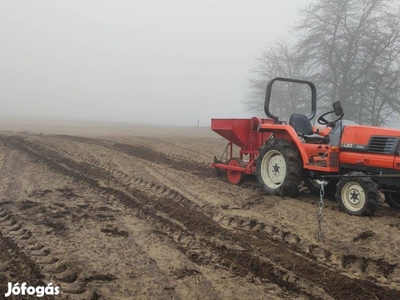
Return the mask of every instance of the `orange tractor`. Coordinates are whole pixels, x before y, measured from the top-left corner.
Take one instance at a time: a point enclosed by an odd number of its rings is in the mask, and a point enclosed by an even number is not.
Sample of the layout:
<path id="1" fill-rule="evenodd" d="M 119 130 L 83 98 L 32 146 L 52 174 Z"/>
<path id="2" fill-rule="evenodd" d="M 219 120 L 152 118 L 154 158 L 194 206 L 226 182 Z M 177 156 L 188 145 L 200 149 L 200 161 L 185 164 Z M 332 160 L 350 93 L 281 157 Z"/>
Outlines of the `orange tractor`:
<path id="1" fill-rule="evenodd" d="M 233 184 L 240 184 L 246 174 L 256 175 L 258 183 L 264 192 L 271 195 L 296 196 L 299 192 L 299 186 L 302 182 L 309 188 L 310 192 L 319 194 L 321 181 L 325 184 L 325 194 L 334 195 L 342 210 L 352 215 L 365 216 L 373 214 L 378 207 L 379 189 L 384 193 L 386 202 L 393 208 L 400 209 L 400 130 L 376 127 L 361 126 L 349 121 L 343 121 L 343 109 L 339 101 L 333 104 L 333 110 L 322 114 L 316 121 L 325 128 L 320 130 L 312 126 L 310 121 L 316 116 L 316 89 L 313 82 L 286 78 L 273 78 L 267 86 L 264 109 L 268 119 L 262 119 L 255 117 L 251 119 L 212 119 L 212 130 L 227 139 L 229 152 L 224 162 L 215 158 L 212 166 L 218 171 L 226 171 L 227 178 Z M 290 116 L 288 124 L 272 114 L 269 109 L 272 86 L 277 81 L 307 84 L 311 89 L 311 111 L 309 115 L 295 113 Z M 240 148 L 238 156 L 233 156 L 233 144 Z M 328 115 L 334 116 L 334 121 L 328 121 Z"/>

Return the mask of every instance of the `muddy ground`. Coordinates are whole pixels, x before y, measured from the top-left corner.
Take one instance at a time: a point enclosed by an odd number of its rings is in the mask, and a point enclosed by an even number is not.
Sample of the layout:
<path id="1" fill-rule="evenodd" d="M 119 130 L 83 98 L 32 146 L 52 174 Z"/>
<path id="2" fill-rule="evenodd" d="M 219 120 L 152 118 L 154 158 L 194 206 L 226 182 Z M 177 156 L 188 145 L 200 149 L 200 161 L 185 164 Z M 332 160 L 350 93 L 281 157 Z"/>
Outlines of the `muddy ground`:
<path id="1" fill-rule="evenodd" d="M 0 300 L 4 295 L 8 282 L 26 282 L 32 285 L 54 284 L 60 287 L 61 293 L 56 299 L 400 299 L 400 212 L 392 210 L 382 201 L 374 217 L 352 217 L 341 212 L 335 202 L 326 200 L 323 212 L 322 241 L 317 241 L 318 223 L 318 197 L 303 189 L 297 199 L 264 196 L 251 178 L 239 187 L 217 177 L 209 165 L 215 155 L 221 155 L 226 142 L 207 128 L 167 128 L 112 124 L 101 127 L 90 124 L 75 126 L 8 127 L 3 124 L 0 139 Z"/>

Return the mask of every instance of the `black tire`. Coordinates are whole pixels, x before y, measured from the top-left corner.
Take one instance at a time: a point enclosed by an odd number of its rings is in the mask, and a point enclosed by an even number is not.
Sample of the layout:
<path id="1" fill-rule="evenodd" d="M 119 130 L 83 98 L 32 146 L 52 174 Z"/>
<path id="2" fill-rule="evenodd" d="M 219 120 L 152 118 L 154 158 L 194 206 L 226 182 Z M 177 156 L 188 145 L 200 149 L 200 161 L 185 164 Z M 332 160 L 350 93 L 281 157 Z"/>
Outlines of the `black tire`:
<path id="1" fill-rule="evenodd" d="M 269 139 L 266 143 L 259 148 L 259 154 L 256 160 L 256 172 L 257 180 L 264 193 L 272 195 L 287 196 L 291 197 L 296 196 L 299 192 L 299 187 L 298 187 L 302 180 L 301 172 L 302 168 L 302 161 L 298 151 L 289 141 L 282 139 Z"/>
<path id="2" fill-rule="evenodd" d="M 379 197 L 376 185 L 370 177 L 347 177 L 345 176 L 338 182 L 335 196 L 340 206 L 341 210 L 351 215 L 360 216 L 372 216 L 376 210 L 378 206 Z M 358 176 L 365 176 L 365 173 L 354 171 L 347 174 L 347 175 Z"/>
<path id="3" fill-rule="evenodd" d="M 309 189 L 310 193 L 316 195 L 320 196 L 320 185 L 318 184 L 316 179 L 305 177 L 304 180 L 304 186 L 305 186 Z M 337 182 L 335 181 L 324 181 L 326 182 L 324 186 L 324 196 L 333 197 L 335 196 L 336 190 L 336 186 Z"/>
<path id="4" fill-rule="evenodd" d="M 400 192 L 392 192 L 384 191 L 385 199 L 385 200 L 391 208 L 398 210 L 400 209 Z"/>

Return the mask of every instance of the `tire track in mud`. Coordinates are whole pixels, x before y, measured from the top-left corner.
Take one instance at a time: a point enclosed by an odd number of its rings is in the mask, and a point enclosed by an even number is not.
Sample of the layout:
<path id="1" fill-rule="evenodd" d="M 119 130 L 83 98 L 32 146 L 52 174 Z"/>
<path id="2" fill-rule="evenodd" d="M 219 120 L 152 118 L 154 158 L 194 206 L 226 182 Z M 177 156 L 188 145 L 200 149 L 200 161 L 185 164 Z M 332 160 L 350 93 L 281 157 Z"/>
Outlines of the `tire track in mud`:
<path id="1" fill-rule="evenodd" d="M 199 243 L 207 243 L 204 240 L 196 242 L 193 234 L 186 232 L 187 230 L 185 226 L 176 222 L 169 220 L 167 220 L 157 214 L 163 210 L 160 210 L 153 212 L 146 211 L 147 210 L 139 209 L 143 218 L 155 221 L 158 226 L 163 232 L 177 241 L 178 247 L 182 249 L 183 254 L 188 251 L 187 256 L 192 260 L 200 264 L 208 263 L 209 258 L 200 253 L 198 249 L 203 247 Z M 110 188 L 107 188 L 99 193 L 105 196 L 117 198 L 124 203 L 132 207 L 132 206 L 138 210 L 138 205 L 132 205 L 139 203 L 134 203 L 137 199 L 134 200 L 121 191 Z M 24 153 L 31 157 L 35 161 L 40 163 L 44 162 L 39 159 L 39 156 L 27 148 L 18 146 L 16 147 L 25 150 Z M 159 187 L 139 179 L 137 181 L 138 185 L 144 186 L 145 188 L 154 190 L 154 186 L 157 190 Z M 174 191 L 166 189 L 168 190 L 165 190 L 167 199 L 176 199 L 181 197 Z M 50 170 L 56 171 L 55 165 L 51 164 Z M 149 196 L 143 196 L 139 198 L 139 201 Z M 187 247 L 182 248 L 182 244 L 183 242 Z M 213 228 L 209 230 L 210 234 L 213 232 Z M 58 173 L 65 174 L 65 172 L 60 172 L 58 169 Z M 49 161 L 46 161 L 46 165 L 49 165 Z M 187 209 L 185 209 L 185 213 L 188 213 Z M 67 175 L 71 175 L 68 171 Z M 85 182 L 93 182 L 90 180 Z M 182 211 L 177 214 L 182 214 Z M 195 246 L 188 246 L 194 244 Z M 220 257 L 218 261 L 222 260 Z M 162 186 L 160 190 L 163 190 Z M 44 160 L 47 160 L 43 157 Z"/>
<path id="2" fill-rule="evenodd" d="M 178 171 L 189 172 L 200 179 L 219 178 L 220 181 L 230 184 L 225 176 L 217 175 L 214 169 L 211 168 L 209 164 L 191 161 L 182 156 L 174 154 L 170 155 L 157 151 L 152 148 L 140 145 L 134 145 L 119 143 L 106 139 L 99 139 L 86 137 L 66 135 L 49 135 L 48 138 L 57 138 L 71 141 L 79 143 L 89 144 L 104 147 L 111 150 L 115 150 L 133 158 L 138 158 L 156 164 L 174 169 Z M 242 207 L 244 209 L 249 208 L 258 201 L 260 201 L 264 196 L 255 178 L 248 175 L 246 181 L 236 187 L 246 190 L 258 191 L 260 195 L 253 199 L 256 201 L 250 201 Z M 303 202 L 317 207 L 318 203 L 318 199 L 314 195 L 307 193 L 302 189 L 297 199 Z M 76 153 L 71 153 L 51 143 L 50 148 L 74 160 Z M 333 201 L 325 201 L 324 205 L 326 209 L 339 211 L 337 203 Z M 98 167 L 103 167 L 97 158 L 83 160 Z M 118 170 L 122 174 L 116 174 L 121 178 L 128 175 Z M 108 164 L 105 169 L 110 170 Z"/>
<path id="3" fill-rule="evenodd" d="M 38 275 L 41 281 L 41 285 L 47 285 L 42 283 L 45 281 L 51 282 L 55 286 L 59 286 L 62 288 L 61 293 L 58 297 L 64 298 L 63 295 L 74 295 L 75 299 L 79 295 L 84 294 L 83 297 L 93 294 L 91 291 L 86 292 L 87 290 L 79 280 L 78 275 L 68 268 L 69 263 L 52 254 L 52 249 L 38 242 L 38 240 L 32 232 L 24 228 L 11 213 L 2 208 L 0 210 L 0 234 L 6 238 L 11 239 L 13 243 L 26 258 L 33 267 L 32 267 Z M 30 278 L 30 276 L 25 276 L 21 282 L 23 282 Z M 40 282 L 35 284 L 35 285 L 39 285 Z M 17 273 L 21 273 L 20 269 Z"/>
<path id="4" fill-rule="evenodd" d="M 97 299 L 96 292 L 87 287 L 80 276 L 79 272 L 75 272 L 71 267 L 72 265 L 70 259 L 59 253 L 56 248 L 49 247 L 49 240 L 52 230 L 62 235 L 64 227 L 62 222 L 52 222 L 49 218 L 43 219 L 39 216 L 45 211 L 45 207 L 38 202 L 27 200 L 20 202 L 12 200 L 0 202 L 0 232 L 4 237 L 12 240 L 15 247 L 17 247 L 19 252 L 24 254 L 40 272 L 41 282 L 51 283 L 55 286 L 60 287 L 60 294 L 56 296 L 59 299 L 70 298 L 72 295 L 74 299 Z M 6 177 L 10 180 L 6 181 L 7 189 L 12 189 L 16 186 L 22 186 L 22 183 L 14 177 L 16 173 L 6 173 Z M 49 190 L 35 190 L 27 196 L 29 197 L 40 198 L 53 191 Z M 20 282 L 26 282 L 30 280 L 30 275 L 25 275 L 24 268 L 14 271 L 23 278 Z M 21 218 L 20 214 L 32 215 L 32 209 L 40 213 L 35 217 Z M 44 226 L 51 229 L 44 232 L 35 230 L 35 225 Z M 34 227 L 27 225 L 26 221 L 30 219 L 33 221 Z M 66 215 L 62 214 L 56 217 L 62 217 Z M 5 193 L 6 197 L 9 197 L 8 193 Z M 15 170 L 19 170 L 17 164 L 16 168 Z"/>
<path id="5" fill-rule="evenodd" d="M 177 240 L 190 259 L 200 264 L 210 263 L 210 259 L 198 252 L 193 252 L 190 246 L 194 244 L 202 249 L 211 251 L 214 256 L 213 260 L 230 269 L 238 275 L 245 276 L 250 273 L 257 277 L 268 279 L 274 282 L 290 291 L 302 292 L 316 298 L 329 299 L 396 299 L 400 298 L 400 291 L 376 285 L 371 281 L 351 278 L 336 271 L 330 269 L 294 251 L 284 243 L 277 241 L 272 241 L 266 235 L 264 239 L 252 237 L 246 232 L 229 230 L 222 227 L 196 208 L 194 204 L 175 191 L 138 179 L 134 184 L 121 190 L 113 187 L 115 179 L 108 172 L 85 163 L 79 163 L 61 156 L 50 150 L 18 137 L 7 137 L 1 136 L 0 140 L 9 147 L 17 149 L 30 157 L 34 162 L 43 163 L 51 170 L 71 177 L 78 181 L 85 182 L 102 193 L 115 197 L 126 205 L 135 208 L 143 217 L 152 219 L 167 234 Z M 166 213 L 167 219 L 161 215 Z"/>
<path id="6" fill-rule="evenodd" d="M 229 183 L 225 176 L 218 176 L 215 170 L 210 167 L 210 164 L 203 164 L 196 162 L 187 160 L 187 158 L 177 155 L 168 155 L 145 146 L 120 143 L 110 140 L 92 138 L 66 135 L 50 135 L 49 137 L 59 138 L 77 142 L 101 146 L 118 151 L 133 157 L 142 159 L 153 163 L 166 166 L 179 171 L 189 172 L 200 179 L 209 178 L 220 178 L 221 181 Z M 259 190 L 261 195 L 262 193 L 260 187 L 256 180 L 250 176 L 247 176 L 247 180 L 239 185 L 240 188 L 254 190 Z M 305 193 L 303 189 L 297 198 L 301 201 L 317 206 L 318 198 L 311 194 Z M 335 201 L 324 201 L 325 209 L 339 210 L 339 207 Z"/>
<path id="7" fill-rule="evenodd" d="M 8 236 L 0 230 L 0 249 L 7 249 L 7 251 L 0 251 L 0 298 L 7 293 L 7 283 L 10 282 L 14 283 L 19 282 L 19 283 L 26 282 L 28 286 L 43 286 L 47 285 L 43 281 L 45 277 L 37 264 L 28 256 L 23 252 L 14 240 L 15 236 L 11 235 Z M 0 208 L 0 229 L 5 227 L 11 219 L 10 217 L 4 209 Z M 53 299 L 53 297 L 44 295 L 42 299 Z M 36 297 L 26 296 L 25 299 L 36 299 Z M 10 228 L 9 233 L 13 233 L 15 228 Z M 22 239 L 27 235 L 19 237 Z M 13 223 L 12 227 L 17 223 Z"/>
<path id="8" fill-rule="evenodd" d="M 186 171 L 191 170 L 193 174 L 201 178 L 207 178 L 211 176 L 215 176 L 214 170 L 209 167 L 209 165 L 187 160 L 185 158 L 178 155 L 168 155 L 154 150 L 148 147 L 139 145 L 140 146 L 126 144 L 108 140 L 76 136 L 62 135 L 52 135 L 49 137 L 54 137 L 83 143 L 92 144 L 109 148 L 123 153 L 155 163 L 162 164 L 180 171 Z"/>
<path id="9" fill-rule="evenodd" d="M 229 228 L 242 230 L 251 234 L 261 239 L 269 239 L 285 243 L 295 251 L 299 252 L 332 268 L 341 268 L 344 273 L 347 270 L 351 270 L 357 273 L 365 275 L 367 277 L 377 277 L 381 276 L 386 280 L 390 281 L 391 278 L 395 278 L 396 284 L 400 283 L 398 276 L 400 269 L 396 264 L 392 264 L 380 259 L 374 259 L 348 254 L 335 254 L 320 245 L 309 243 L 301 239 L 297 234 L 293 233 L 289 230 L 282 229 L 276 226 L 260 222 L 256 219 L 243 218 L 239 216 L 223 217 L 219 222 Z M 368 238 L 368 231 L 365 231 L 358 237 L 363 240 L 363 234 Z"/>
<path id="10" fill-rule="evenodd" d="M 250 231 L 253 235 L 260 236 L 259 231 L 261 231 L 271 239 L 286 243 L 296 251 L 301 253 L 313 259 L 346 273 L 357 273 L 362 275 L 367 278 L 376 277 L 378 282 L 392 282 L 392 278 L 396 279 L 393 284 L 398 285 L 400 272 L 400 267 L 395 264 L 389 263 L 381 259 L 373 259 L 352 254 L 335 254 L 321 246 L 301 239 L 297 235 L 270 225 L 259 222 L 255 219 L 249 220 L 239 216 L 235 216 L 235 223 L 230 216 L 219 220 L 218 223 L 225 227 L 237 230 L 239 228 L 245 231 Z M 300 201 L 304 201 L 312 205 L 317 205 L 314 195 L 303 193 L 300 196 Z M 134 180 L 139 180 L 135 178 L 117 170 L 111 169 L 108 171 L 112 172 L 121 180 L 127 177 Z M 258 187 L 252 179 L 248 182 L 241 186 L 254 190 Z M 68 156 L 73 159 L 75 154 L 60 149 L 51 145 L 55 149 L 63 154 Z M 325 203 L 325 209 L 338 210 L 336 203 L 328 203 Z M 91 144 L 101 145 L 103 143 L 112 143 L 112 141 L 103 141 L 90 139 Z M 98 160 L 93 160 L 89 159 L 84 161 L 99 167 L 103 167 Z M 202 211 L 212 218 L 213 216 L 211 208 L 205 211 L 203 206 Z M 252 205 L 251 201 L 243 205 L 243 210 Z M 258 226 L 253 225 L 258 223 Z M 86 138 L 81 139 L 86 140 Z"/>
<path id="11" fill-rule="evenodd" d="M 150 293 L 158 299 L 180 299 L 172 290 L 162 289 L 165 281 L 153 260 L 145 255 L 126 231 L 122 230 L 123 224 L 116 226 L 115 221 L 121 216 L 119 211 L 124 211 L 124 206 L 106 196 L 96 195 L 85 183 L 77 184 L 78 194 L 74 193 L 75 188 L 69 188 L 74 185 L 63 176 L 49 172 L 45 165 L 41 167 L 32 163 L 28 156 L 22 153 L 3 148 L 4 153 L 14 153 L 7 161 L 6 167 L 1 174 L 2 194 L 8 201 L 0 200 L 0 209 L 5 215 L 0 215 L 8 220 L 0 219 L 0 232 L 4 232 L 11 228 L 10 234 L 18 233 L 23 236 L 24 227 L 30 230 L 26 239 L 15 234 L 11 236 L 21 250 L 37 263 L 45 276 L 45 280 L 59 286 L 61 294 L 69 294 L 68 299 L 114 299 L 106 295 L 125 294 L 119 289 L 110 291 L 110 286 L 124 285 L 134 271 L 135 278 L 142 278 L 129 284 L 129 290 L 144 297 L 145 293 Z M 141 282 L 154 281 L 152 292 L 147 292 Z M 94 239 L 95 236 L 102 241 L 101 254 L 97 250 L 99 246 Z M 116 244 L 120 246 L 116 250 L 109 248 Z M 94 252 L 88 260 L 86 253 Z M 133 267 L 121 269 L 121 265 Z M 5 231 L 1 225 L 7 225 Z M 111 272 L 104 275 L 104 270 Z M 105 262 L 102 268 L 100 261 Z M 37 176 L 31 171 L 37 171 Z M 133 251 L 134 256 L 128 255 Z M 42 179 L 49 179 L 47 183 Z M 88 245 L 87 240 L 93 242 Z M 203 289 L 209 291 L 205 285 Z M 114 277 L 107 274 L 114 274 Z M 72 200 L 67 202 L 62 200 Z"/>

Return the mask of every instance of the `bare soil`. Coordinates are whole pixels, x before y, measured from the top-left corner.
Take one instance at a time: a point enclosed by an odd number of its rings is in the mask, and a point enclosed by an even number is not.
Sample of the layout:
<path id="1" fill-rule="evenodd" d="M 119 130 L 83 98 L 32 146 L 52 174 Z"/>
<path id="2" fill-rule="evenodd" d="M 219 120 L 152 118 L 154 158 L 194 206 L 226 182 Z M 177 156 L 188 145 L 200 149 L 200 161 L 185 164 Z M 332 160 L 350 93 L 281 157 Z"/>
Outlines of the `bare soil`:
<path id="1" fill-rule="evenodd" d="M 83 124 L 68 132 L 68 127 L 39 127 L 21 128 L 15 125 L 0 133 L 0 299 L 4 296 L 8 282 L 26 282 L 33 285 L 52 283 L 62 289 L 58 299 L 400 299 L 400 212 L 392 210 L 382 200 L 375 216 L 361 218 L 340 213 L 337 203 L 325 199 L 322 226 L 323 240 L 317 241 L 319 198 L 302 189 L 297 199 L 263 195 L 252 177 L 239 186 L 230 185 L 225 179 L 217 177 L 209 165 L 215 155 L 221 155 L 225 148 L 225 141 L 207 128 L 172 128 L 116 125 L 108 130 Z"/>

